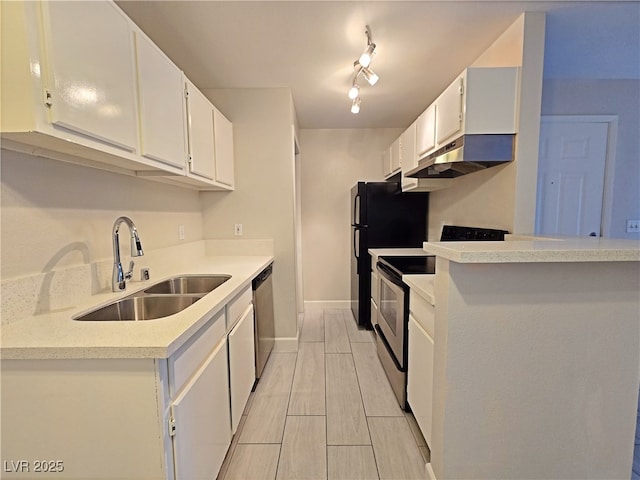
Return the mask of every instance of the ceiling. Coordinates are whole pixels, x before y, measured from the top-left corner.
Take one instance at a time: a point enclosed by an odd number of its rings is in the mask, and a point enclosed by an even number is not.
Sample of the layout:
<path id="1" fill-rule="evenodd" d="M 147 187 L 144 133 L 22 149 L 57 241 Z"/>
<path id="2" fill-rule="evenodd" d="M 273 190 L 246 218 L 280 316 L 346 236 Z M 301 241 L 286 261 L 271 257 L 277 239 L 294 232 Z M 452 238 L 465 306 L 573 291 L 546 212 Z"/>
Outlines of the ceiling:
<path id="1" fill-rule="evenodd" d="M 336 1 L 126 1 L 116 2 L 184 72 L 200 89 L 219 88 L 257 88 L 286 87 L 291 88 L 300 128 L 352 128 L 407 127 L 465 67 L 469 65 L 524 11 L 547 11 L 576 5 L 582 2 L 537 1 L 380 1 L 358 2 Z M 381 78 L 373 88 L 361 80 L 361 112 L 357 115 L 350 113 L 351 100 L 346 96 L 354 75 L 353 63 L 366 47 L 365 25 L 369 25 L 377 49 L 371 67 Z"/>

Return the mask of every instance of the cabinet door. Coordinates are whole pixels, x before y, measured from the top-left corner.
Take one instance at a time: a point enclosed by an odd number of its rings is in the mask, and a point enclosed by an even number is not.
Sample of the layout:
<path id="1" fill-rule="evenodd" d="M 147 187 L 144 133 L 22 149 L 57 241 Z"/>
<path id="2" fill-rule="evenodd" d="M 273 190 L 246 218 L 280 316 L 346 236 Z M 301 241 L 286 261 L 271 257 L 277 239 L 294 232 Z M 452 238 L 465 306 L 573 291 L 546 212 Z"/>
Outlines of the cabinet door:
<path id="1" fill-rule="evenodd" d="M 390 169 L 390 173 L 395 173 L 400 170 L 401 164 L 401 148 L 400 137 L 393 142 L 391 148 Z"/>
<path id="2" fill-rule="evenodd" d="M 233 137 L 233 127 L 231 122 L 214 107 L 215 165 L 215 180 L 220 183 L 233 187 L 234 183 L 234 160 Z"/>
<path id="3" fill-rule="evenodd" d="M 382 155 L 383 171 L 383 176 L 386 177 L 390 175 L 391 171 L 391 146 L 389 147 L 383 151 Z"/>
<path id="4" fill-rule="evenodd" d="M 189 172 L 193 174 L 213 181 L 215 176 L 214 111 L 213 105 L 209 101 L 191 82 L 187 80 L 188 98 L 187 96 L 189 155 L 190 159 L 189 164 Z"/>
<path id="5" fill-rule="evenodd" d="M 425 439 L 430 447 L 432 446 L 432 421 L 434 342 L 433 338 L 410 316 L 409 320 L 408 345 L 408 365 L 407 400 L 413 412 L 415 418 Z"/>
<path id="6" fill-rule="evenodd" d="M 185 119 L 185 96 L 182 72 L 144 35 L 136 31 L 136 51 L 138 82 L 138 92 L 141 132 L 141 155 L 147 158 L 184 169 L 186 164 Z"/>
<path id="7" fill-rule="evenodd" d="M 231 442 L 230 409 L 229 400 L 228 379 L 227 344 L 224 339 L 207 359 L 171 405 L 171 412 L 175 427 L 173 444 L 176 479 L 210 480 L 216 478 Z"/>
<path id="8" fill-rule="evenodd" d="M 432 103 L 420 116 L 417 121 L 416 144 L 417 158 L 420 158 L 435 149 L 436 143 L 436 104 Z"/>
<path id="9" fill-rule="evenodd" d="M 403 175 L 402 174 L 401 183 L 402 191 L 410 191 L 414 189 L 418 186 L 418 179 L 406 177 L 404 175 L 405 172 L 417 166 L 418 162 L 416 151 L 417 121 L 415 121 L 408 129 L 403 132 L 400 138 L 402 147 L 401 151 L 402 155 L 401 162 Z"/>
<path id="10" fill-rule="evenodd" d="M 229 369 L 231 404 L 232 433 L 236 432 L 239 423 L 248 399 L 256 378 L 255 371 L 255 350 L 253 306 L 250 305 L 242 317 L 229 334 L 228 338 L 229 346 Z"/>
<path id="11" fill-rule="evenodd" d="M 112 2 L 102 1 L 85 2 L 43 2 L 44 45 L 46 58 L 46 77 L 51 96 L 50 119 L 54 125 L 132 152 L 137 150 L 138 138 L 132 29 L 128 19 Z"/>
<path id="12" fill-rule="evenodd" d="M 459 77 L 441 94 L 436 101 L 436 139 L 438 145 L 442 143 L 462 130 L 463 118 L 463 77 Z"/>

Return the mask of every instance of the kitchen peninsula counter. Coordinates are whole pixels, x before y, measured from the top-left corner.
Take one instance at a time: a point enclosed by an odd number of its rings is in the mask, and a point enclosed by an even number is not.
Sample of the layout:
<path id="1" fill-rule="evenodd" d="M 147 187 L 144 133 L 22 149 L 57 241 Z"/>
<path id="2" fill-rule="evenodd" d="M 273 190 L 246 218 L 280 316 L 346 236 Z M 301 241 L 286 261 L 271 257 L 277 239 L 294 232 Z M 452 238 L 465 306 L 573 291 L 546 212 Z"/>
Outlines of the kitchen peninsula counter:
<path id="1" fill-rule="evenodd" d="M 247 287 L 251 288 L 251 280 L 274 260 L 272 256 L 209 256 L 181 265 L 179 269 L 167 270 L 147 281 L 130 283 L 125 292 L 106 292 L 90 296 L 73 308 L 55 312 L 31 316 L 3 326 L 1 330 L 0 356 L 3 360 L 12 359 L 34 360 L 39 359 L 85 359 L 168 358 L 184 344 L 218 311 Z M 168 317 L 142 321 L 75 321 L 73 317 L 150 286 L 172 276 L 185 274 L 229 274 L 231 278 L 184 310 Z"/>
<path id="2" fill-rule="evenodd" d="M 640 242 L 625 239 L 518 239 L 502 242 L 425 242 L 424 251 L 437 257 L 434 283 L 435 317 L 431 463 L 426 465 L 430 477 L 438 480 L 464 478 L 580 478 L 584 479 L 629 478 L 632 466 L 640 373 Z"/>

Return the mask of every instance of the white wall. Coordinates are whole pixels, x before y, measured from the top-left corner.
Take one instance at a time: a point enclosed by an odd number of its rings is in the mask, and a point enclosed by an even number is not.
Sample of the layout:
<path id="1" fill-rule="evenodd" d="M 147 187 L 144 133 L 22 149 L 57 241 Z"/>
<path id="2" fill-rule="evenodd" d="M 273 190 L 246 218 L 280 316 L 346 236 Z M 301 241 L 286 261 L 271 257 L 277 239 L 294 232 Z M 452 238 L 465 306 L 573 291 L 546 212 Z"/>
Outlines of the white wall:
<path id="1" fill-rule="evenodd" d="M 311 130 L 301 129 L 300 134 L 302 177 L 301 181 L 303 244 L 303 268 L 305 301 L 347 301 L 350 297 L 350 257 L 351 253 L 350 200 L 350 191 L 357 181 L 383 181 L 381 153 L 401 134 L 402 129 L 325 129 Z"/>
<path id="2" fill-rule="evenodd" d="M 640 80 L 630 79 L 623 80 L 601 79 L 545 79 L 542 100 L 542 115 L 616 115 L 618 119 L 617 134 L 615 141 L 615 154 L 613 174 L 610 237 L 636 239 L 640 238 L 640 234 L 626 233 L 626 221 L 640 219 L 640 143 L 637 136 L 640 131 Z"/>
<path id="3" fill-rule="evenodd" d="M 555 10 L 548 14 L 542 104 L 542 115 L 617 115 L 617 133 L 614 146 L 615 155 L 612 184 L 611 221 L 608 235 L 618 238 L 640 238 L 640 234 L 626 233 L 626 221 L 640 219 L 640 144 L 638 137 L 640 126 L 640 9 L 637 2 L 579 6 Z"/>
<path id="4" fill-rule="evenodd" d="M 138 178 L 121 175 L 10 151 L 1 150 L 1 246 L 1 276 L 3 280 L 112 258 L 112 226 L 117 217 L 124 215 L 131 217 L 138 228 L 144 249 L 151 250 L 203 239 L 202 220 L 198 192 Z M 178 237 L 178 225 L 185 225 L 186 240 L 180 241 Z M 128 253 L 122 249 L 123 263 L 128 261 Z M 142 266 L 143 257 L 135 263 Z"/>
<path id="5" fill-rule="evenodd" d="M 429 209 L 429 241 L 439 240 L 442 225 L 446 223 L 503 229 L 518 233 L 533 233 L 535 221 L 535 204 L 540 108 L 544 47 L 544 13 L 526 13 L 521 16 L 473 64 L 473 66 L 521 66 L 518 130 L 515 158 L 514 162 L 458 178 L 453 187 L 431 193 Z"/>
<path id="6" fill-rule="evenodd" d="M 290 90 L 285 88 L 271 89 L 249 89 L 207 90 L 203 91 L 221 111 L 234 123 L 235 191 L 230 193 L 208 192 L 201 194 L 205 238 L 210 239 L 273 239 L 275 254 L 273 279 L 274 285 L 274 307 L 276 336 L 279 340 L 278 349 L 289 344 L 293 349 L 297 344 L 297 321 L 295 289 L 294 174 L 294 142 L 293 127 L 296 123 Z M 237 222 L 243 225 L 243 237 L 234 237 L 234 226 Z"/>

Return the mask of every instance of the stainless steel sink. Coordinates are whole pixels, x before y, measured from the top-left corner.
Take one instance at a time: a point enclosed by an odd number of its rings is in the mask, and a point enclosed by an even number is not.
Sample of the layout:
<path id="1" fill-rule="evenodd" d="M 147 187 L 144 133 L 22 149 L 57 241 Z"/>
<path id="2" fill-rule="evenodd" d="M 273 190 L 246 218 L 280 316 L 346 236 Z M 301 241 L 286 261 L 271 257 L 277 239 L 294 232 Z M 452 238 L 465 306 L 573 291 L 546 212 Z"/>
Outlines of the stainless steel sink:
<path id="1" fill-rule="evenodd" d="M 139 296 L 135 294 L 97 309 L 96 309 L 73 319 L 80 321 L 139 321 L 156 319 L 172 315 L 181 311 L 192 305 L 202 297 L 202 295 L 145 295 Z"/>
<path id="2" fill-rule="evenodd" d="M 151 294 L 206 294 L 218 287 L 231 278 L 231 275 L 184 275 L 174 277 L 155 284 L 144 290 L 144 293 Z"/>

